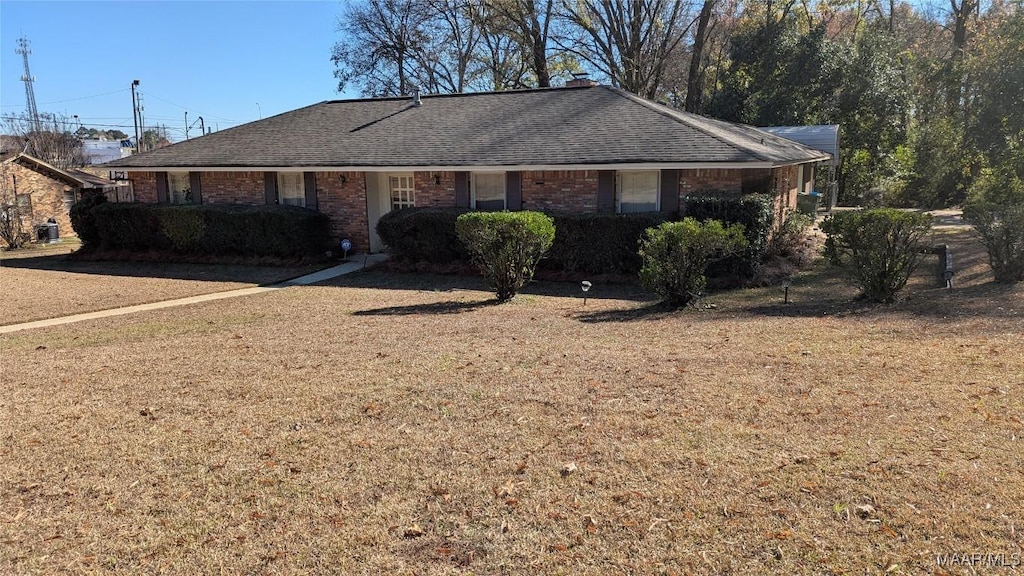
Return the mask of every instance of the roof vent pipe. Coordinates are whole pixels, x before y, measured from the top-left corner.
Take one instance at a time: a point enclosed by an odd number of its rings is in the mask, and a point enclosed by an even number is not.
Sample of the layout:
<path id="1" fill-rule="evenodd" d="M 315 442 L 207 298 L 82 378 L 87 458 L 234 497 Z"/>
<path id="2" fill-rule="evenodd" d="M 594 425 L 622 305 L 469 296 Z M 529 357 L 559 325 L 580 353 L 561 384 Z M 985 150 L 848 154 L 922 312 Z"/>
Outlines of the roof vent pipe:
<path id="1" fill-rule="evenodd" d="M 414 87 L 412 91 L 413 97 L 413 101 L 412 103 L 414 107 L 419 107 L 421 104 L 420 91 L 420 87 Z"/>

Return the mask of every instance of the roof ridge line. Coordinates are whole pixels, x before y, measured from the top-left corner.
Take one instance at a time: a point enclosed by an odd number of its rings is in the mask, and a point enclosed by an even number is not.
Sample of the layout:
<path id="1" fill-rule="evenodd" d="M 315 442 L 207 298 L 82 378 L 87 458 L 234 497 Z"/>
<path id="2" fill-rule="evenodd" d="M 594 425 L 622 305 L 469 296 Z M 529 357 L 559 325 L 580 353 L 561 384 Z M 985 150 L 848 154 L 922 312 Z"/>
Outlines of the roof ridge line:
<path id="1" fill-rule="evenodd" d="M 771 161 L 759 152 L 736 144 L 730 139 L 726 138 L 718 131 L 713 131 L 688 120 L 683 114 L 689 115 L 693 113 L 678 111 L 659 103 L 654 102 L 623 90 L 609 86 L 608 89 L 657 113 L 721 141 L 732 148 L 752 155 L 762 161 Z"/>
<path id="2" fill-rule="evenodd" d="M 421 98 L 426 99 L 468 97 L 494 95 L 519 94 L 552 91 L 589 89 L 602 86 L 555 86 L 531 88 L 522 88 L 507 90 L 495 90 L 472 92 L 428 93 L 422 93 Z M 328 104 L 362 102 L 399 101 L 412 99 L 412 94 L 402 96 L 384 96 L 364 98 L 355 98 L 326 100 L 320 104 Z"/>

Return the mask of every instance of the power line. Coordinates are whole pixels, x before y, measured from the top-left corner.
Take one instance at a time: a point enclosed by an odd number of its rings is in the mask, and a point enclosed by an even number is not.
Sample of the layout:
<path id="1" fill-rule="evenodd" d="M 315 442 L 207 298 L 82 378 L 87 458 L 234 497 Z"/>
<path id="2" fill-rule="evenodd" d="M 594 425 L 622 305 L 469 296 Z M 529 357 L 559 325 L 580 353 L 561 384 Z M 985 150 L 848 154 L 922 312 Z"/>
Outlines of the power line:
<path id="1" fill-rule="evenodd" d="M 146 92 L 147 96 L 151 97 L 162 102 L 175 106 L 187 111 L 190 110 L 197 112 L 203 115 L 229 122 L 234 122 L 233 120 L 229 119 L 223 117 L 210 114 L 205 114 L 202 112 L 197 110 L 193 107 L 188 107 L 175 103 L 152 94 L 151 92 Z"/>
<path id="2" fill-rule="evenodd" d="M 86 96 L 57 101 L 47 102 L 39 104 L 43 106 L 87 99 L 114 94 L 127 91 L 128 89 L 119 90 Z M 7 104 L 2 107 L 21 107 L 21 104 Z"/>

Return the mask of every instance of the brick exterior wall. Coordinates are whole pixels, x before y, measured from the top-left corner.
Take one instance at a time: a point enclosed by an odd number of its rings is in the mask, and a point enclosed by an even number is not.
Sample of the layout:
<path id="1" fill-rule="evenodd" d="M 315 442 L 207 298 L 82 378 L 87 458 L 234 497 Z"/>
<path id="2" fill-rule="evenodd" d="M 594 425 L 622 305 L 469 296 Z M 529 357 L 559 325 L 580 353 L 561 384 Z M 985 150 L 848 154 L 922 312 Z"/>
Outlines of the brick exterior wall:
<path id="1" fill-rule="evenodd" d="M 711 191 L 736 193 L 766 191 L 776 194 L 776 218 L 780 223 L 787 212 L 796 207 L 797 166 L 768 170 L 710 169 L 680 170 L 679 191 L 682 206 L 688 195 Z M 367 212 L 366 174 L 361 172 L 316 172 L 318 209 L 330 217 L 332 235 L 338 238 L 350 238 L 356 251 L 366 251 L 369 246 L 369 226 Z M 543 211 L 597 212 L 598 171 L 522 171 L 521 176 L 523 209 Z M 201 178 L 203 203 L 262 205 L 265 201 L 264 172 L 203 172 Z M 455 207 L 455 171 L 428 172 L 420 171 L 414 173 L 416 207 Z M 131 172 L 129 176 L 133 183 L 135 198 L 137 202 L 157 202 L 156 174 L 152 172 Z"/>
<path id="2" fill-rule="evenodd" d="M 598 171 L 524 171 L 521 175 L 523 210 L 578 212 L 597 212 Z"/>
<path id="3" fill-rule="evenodd" d="M 776 228 L 781 226 L 789 212 L 796 209 L 799 180 L 798 181 L 798 171 L 802 166 L 789 166 L 772 169 L 772 186 L 775 197 L 775 222 Z"/>
<path id="4" fill-rule="evenodd" d="M 16 178 L 16 193 L 23 201 L 26 196 L 30 199 L 30 205 L 19 204 L 23 231 L 31 235 L 32 241 L 36 241 L 36 226 L 46 224 L 50 217 L 57 221 L 60 237 L 75 236 L 69 217 L 70 206 L 64 203 L 64 192 L 75 192 L 77 198 L 79 194 L 78 187 L 53 178 L 13 160 L 0 165 L 0 177 L 4 180 L 0 188 L 0 202 L 16 201 L 14 178 Z"/>
<path id="5" fill-rule="evenodd" d="M 416 207 L 455 207 L 456 203 L 455 192 L 455 171 L 444 171 L 440 172 L 414 172 L 415 202 Z M 439 183 L 435 183 L 435 177 L 439 179 Z"/>
<path id="6" fill-rule="evenodd" d="M 135 201 L 142 203 L 157 203 L 156 172 L 131 172 L 127 174 L 129 180 L 132 184 Z"/>
<path id="7" fill-rule="evenodd" d="M 369 236 L 365 174 L 361 172 L 316 172 L 316 181 L 318 210 L 327 215 L 331 220 L 331 235 L 338 239 L 349 238 L 353 244 L 353 252 L 369 252 Z M 346 178 L 342 183 L 342 176 Z"/>
<path id="8" fill-rule="evenodd" d="M 743 185 L 745 178 L 749 178 L 749 170 L 727 169 L 695 169 L 693 170 L 681 170 L 679 187 L 681 201 L 685 202 L 685 197 L 689 195 L 712 191 L 717 192 L 729 192 L 740 194 L 743 190 Z"/>
<path id="9" fill-rule="evenodd" d="M 264 172 L 260 171 L 251 171 L 247 172 L 203 172 L 200 176 L 200 187 L 203 204 L 219 204 L 262 205 L 266 203 Z M 155 180 L 154 182 L 154 199 L 155 197 Z"/>

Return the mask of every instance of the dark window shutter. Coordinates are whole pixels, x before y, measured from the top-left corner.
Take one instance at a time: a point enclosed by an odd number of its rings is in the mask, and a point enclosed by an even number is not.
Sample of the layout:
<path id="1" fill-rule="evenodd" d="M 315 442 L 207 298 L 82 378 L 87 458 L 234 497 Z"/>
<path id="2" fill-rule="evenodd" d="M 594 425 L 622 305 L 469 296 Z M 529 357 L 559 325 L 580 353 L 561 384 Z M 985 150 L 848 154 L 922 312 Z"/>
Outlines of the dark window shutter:
<path id="1" fill-rule="evenodd" d="M 517 171 L 511 171 L 506 173 L 506 208 L 511 211 L 515 211 L 522 210 L 522 203 L 521 172 Z"/>
<path id="2" fill-rule="evenodd" d="M 469 172 L 455 172 L 455 202 L 457 207 L 464 208 L 470 208 L 469 178 Z"/>
<path id="3" fill-rule="evenodd" d="M 615 212 L 615 180 L 616 172 L 611 170 L 606 170 L 598 172 L 597 208 L 598 212 Z"/>
<path id="4" fill-rule="evenodd" d="M 277 192 L 277 181 L 276 172 L 264 172 L 265 188 L 265 200 L 267 205 L 275 205 L 278 203 Z"/>
<path id="5" fill-rule="evenodd" d="M 201 183 L 201 173 L 197 172 L 189 172 L 190 187 L 192 195 L 192 204 L 202 204 Z"/>
<path id="6" fill-rule="evenodd" d="M 304 172 L 305 207 L 317 210 L 316 176 L 315 172 Z"/>
<path id="7" fill-rule="evenodd" d="M 157 203 L 168 203 L 168 176 L 166 172 L 157 172 L 156 175 Z"/>
<path id="8" fill-rule="evenodd" d="M 679 171 L 672 169 L 661 170 L 660 179 L 660 211 L 664 213 L 673 213 L 679 211 Z"/>

